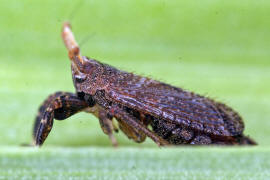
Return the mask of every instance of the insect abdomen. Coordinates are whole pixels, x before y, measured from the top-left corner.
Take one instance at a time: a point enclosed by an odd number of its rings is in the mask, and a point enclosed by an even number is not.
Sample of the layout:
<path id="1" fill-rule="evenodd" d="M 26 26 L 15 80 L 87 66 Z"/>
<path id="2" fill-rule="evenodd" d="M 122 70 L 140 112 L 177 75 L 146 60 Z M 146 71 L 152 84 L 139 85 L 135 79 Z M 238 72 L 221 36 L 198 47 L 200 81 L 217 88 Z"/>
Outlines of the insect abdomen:
<path id="1" fill-rule="evenodd" d="M 189 130 L 179 126 L 175 124 L 169 123 L 161 119 L 158 119 L 156 118 L 152 120 L 151 125 L 153 129 L 154 132 L 161 137 L 166 140 L 171 144 L 175 144 L 176 145 L 181 144 L 185 144 L 189 143 L 194 136 L 194 134 L 192 130 Z"/>

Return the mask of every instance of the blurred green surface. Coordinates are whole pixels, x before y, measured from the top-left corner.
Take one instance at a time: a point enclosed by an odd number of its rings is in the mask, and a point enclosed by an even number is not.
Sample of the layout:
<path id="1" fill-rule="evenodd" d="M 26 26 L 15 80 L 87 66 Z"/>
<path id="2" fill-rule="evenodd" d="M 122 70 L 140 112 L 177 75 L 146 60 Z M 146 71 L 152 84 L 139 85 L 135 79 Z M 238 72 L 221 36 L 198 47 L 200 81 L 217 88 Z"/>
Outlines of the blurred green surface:
<path id="1" fill-rule="evenodd" d="M 270 153 L 269 148 L 260 147 L 252 148 L 191 148 L 183 147 L 171 149 L 171 148 L 162 149 L 154 148 L 122 148 L 118 149 L 106 148 L 44 148 L 40 150 L 31 148 L 2 147 L 0 151 L 0 179 L 106 179 L 110 180 L 115 179 L 130 179 L 128 180 L 149 179 L 155 180 L 164 179 L 174 180 L 185 179 L 204 179 L 236 180 L 259 179 L 264 180 L 270 178 Z"/>
<path id="2" fill-rule="evenodd" d="M 83 54 L 128 71 L 147 76 L 205 95 L 226 103 L 231 106 L 243 116 L 246 126 L 245 134 L 250 135 L 261 145 L 270 146 L 269 116 L 270 102 L 270 25 L 269 21 L 270 9 L 270 1 L 221 1 L 207 0 L 202 2 L 198 1 L 181 1 L 173 0 L 169 1 L 153 0 L 145 1 L 141 0 L 135 1 L 120 0 L 112 1 L 63 1 L 32 1 L 28 0 L 20 1 L 1 0 L 0 11 L 0 122 L 0 145 L 17 145 L 30 142 L 32 125 L 39 105 L 48 95 L 56 91 L 75 91 L 71 80 L 70 63 L 60 35 L 62 23 L 66 20 L 70 20 L 76 37 L 81 45 Z M 57 121 L 45 145 L 72 146 L 110 146 L 109 140 L 101 131 L 96 118 L 90 114 L 81 113 L 65 121 Z M 117 137 L 121 146 L 156 146 L 151 141 L 138 145 L 130 141 L 120 133 Z"/>
<path id="3" fill-rule="evenodd" d="M 270 100 L 270 22 L 270 1 L 228 0 L 183 1 L 139 0 L 135 1 L 121 0 L 110 1 L 64 0 L 30 1 L 0 0 L 0 168 L 0 179 L 128 179 L 270 179 L 269 168 L 270 123 L 269 118 Z M 121 133 L 116 135 L 121 148 L 113 150 L 106 135 L 103 134 L 95 117 L 89 114 L 81 113 L 63 121 L 56 121 L 53 129 L 42 149 L 15 147 L 23 143 L 31 142 L 32 125 L 39 106 L 48 95 L 57 91 L 75 91 L 71 80 L 70 63 L 60 35 L 62 23 L 67 20 L 72 23 L 74 33 L 81 46 L 82 54 L 86 55 L 124 70 L 154 78 L 213 98 L 226 103 L 239 112 L 244 119 L 246 127 L 245 134 L 249 135 L 259 143 L 258 147 L 241 148 L 209 147 L 199 148 L 193 147 L 165 148 L 160 149 L 150 140 L 142 144 L 137 144 L 130 141 Z"/>

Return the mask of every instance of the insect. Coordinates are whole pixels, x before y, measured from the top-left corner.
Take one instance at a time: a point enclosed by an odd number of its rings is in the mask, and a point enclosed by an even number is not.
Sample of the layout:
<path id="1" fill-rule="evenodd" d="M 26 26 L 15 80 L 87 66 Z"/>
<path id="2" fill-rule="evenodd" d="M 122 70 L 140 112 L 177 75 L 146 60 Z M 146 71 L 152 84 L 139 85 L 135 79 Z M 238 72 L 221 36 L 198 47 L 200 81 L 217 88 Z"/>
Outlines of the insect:
<path id="1" fill-rule="evenodd" d="M 63 24 L 62 37 L 65 45 L 68 50 L 68 55 L 71 61 L 72 79 L 77 93 L 59 92 L 50 95 L 39 108 L 39 112 L 35 120 L 33 132 L 34 144 L 38 146 L 42 145 L 50 132 L 52 128 L 54 119 L 59 120 L 63 120 L 81 111 L 92 113 L 99 119 L 100 125 L 104 133 L 108 135 L 113 145 L 117 147 L 117 142 L 113 133 L 119 129 L 129 138 L 139 143 L 143 142 L 147 137 L 151 138 L 155 143 L 161 146 L 168 145 L 194 144 L 195 145 L 210 145 L 214 144 L 227 145 L 254 145 L 257 143 L 243 134 L 244 124 L 241 117 L 232 109 L 224 104 L 202 96 L 146 77 L 142 77 L 134 74 L 119 70 L 113 67 L 82 55 L 73 35 L 70 24 L 67 22 Z"/>

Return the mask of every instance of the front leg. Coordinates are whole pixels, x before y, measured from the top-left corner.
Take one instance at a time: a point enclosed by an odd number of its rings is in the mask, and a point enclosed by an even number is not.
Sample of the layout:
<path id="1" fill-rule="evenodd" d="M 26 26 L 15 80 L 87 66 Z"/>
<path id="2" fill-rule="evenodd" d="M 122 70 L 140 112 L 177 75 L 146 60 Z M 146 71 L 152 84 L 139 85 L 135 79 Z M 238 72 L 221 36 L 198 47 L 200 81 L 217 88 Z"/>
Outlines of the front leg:
<path id="1" fill-rule="evenodd" d="M 75 94 L 71 93 L 63 92 L 58 92 L 49 96 L 44 102 L 39 109 L 39 112 L 35 120 L 33 132 L 33 135 L 34 145 L 41 146 L 44 142 L 51 130 L 53 125 L 53 119 L 62 120 L 63 120 L 78 112 L 89 106 L 86 102 L 78 98 Z"/>

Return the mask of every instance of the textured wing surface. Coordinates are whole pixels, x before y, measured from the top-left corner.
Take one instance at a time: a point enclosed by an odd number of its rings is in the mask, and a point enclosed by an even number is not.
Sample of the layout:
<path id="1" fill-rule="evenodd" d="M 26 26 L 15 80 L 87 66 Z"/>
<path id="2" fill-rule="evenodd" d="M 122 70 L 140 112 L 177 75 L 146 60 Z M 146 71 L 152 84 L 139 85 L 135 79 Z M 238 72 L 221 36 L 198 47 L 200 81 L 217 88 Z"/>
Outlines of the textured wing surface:
<path id="1" fill-rule="evenodd" d="M 225 105 L 212 100 L 184 90 L 156 81 L 131 74 L 125 73 L 120 76 L 117 80 L 111 83 L 108 94 L 113 100 L 125 105 L 126 107 L 137 109 L 138 111 L 142 111 L 156 117 L 160 117 L 173 123 L 187 126 L 203 132 L 221 136 L 232 136 L 241 134 L 244 128 L 242 120 L 240 116 L 230 108 Z"/>

